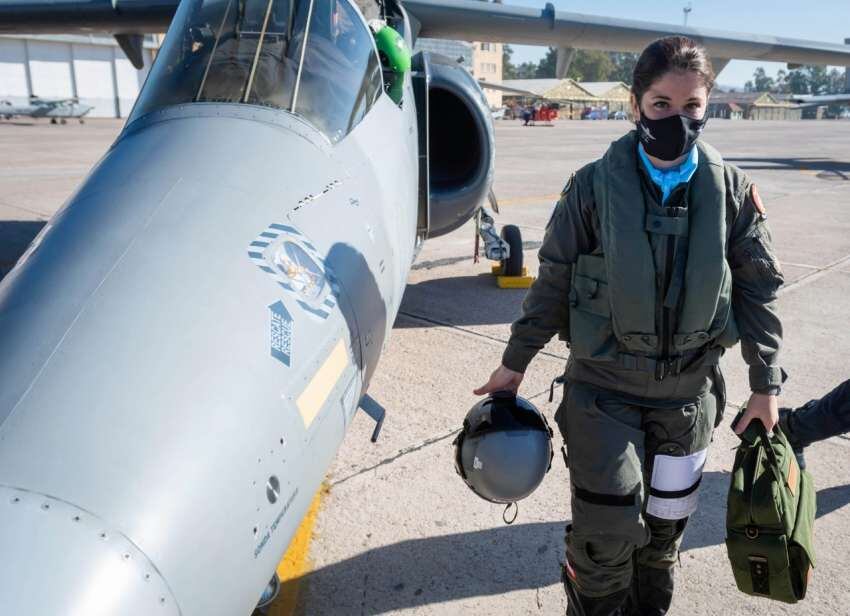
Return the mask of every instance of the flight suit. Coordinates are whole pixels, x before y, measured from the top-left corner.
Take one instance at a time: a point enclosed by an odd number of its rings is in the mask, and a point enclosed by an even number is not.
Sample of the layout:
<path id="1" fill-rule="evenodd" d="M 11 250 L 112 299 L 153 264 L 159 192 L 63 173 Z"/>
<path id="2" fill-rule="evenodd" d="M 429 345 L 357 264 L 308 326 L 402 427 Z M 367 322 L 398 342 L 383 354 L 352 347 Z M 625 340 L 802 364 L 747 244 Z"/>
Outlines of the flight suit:
<path id="1" fill-rule="evenodd" d="M 634 614 L 665 614 L 672 598 L 674 565 L 688 516 L 693 512 L 708 445 L 725 406 L 725 391 L 718 358 L 740 338 L 753 392 L 778 393 L 784 374 L 777 362 L 782 332 L 774 301 L 784 277 L 773 252 L 763 209 L 750 180 L 738 169 L 725 163 L 711 147 L 699 142 L 699 164 L 692 180 L 675 188 L 664 202 L 638 158 L 634 131 L 613 144 L 604 158 L 580 169 L 567 184 L 549 222 L 539 254 L 539 273 L 523 304 L 523 315 L 515 322 L 502 361 L 505 367 L 523 373 L 533 357 L 555 333 L 570 346 L 563 400 L 555 417 L 564 439 L 571 478 L 572 523 L 567 531 L 567 558 L 572 587 L 571 614 L 609 615 L 622 608 Z"/>
<path id="2" fill-rule="evenodd" d="M 794 410 L 786 408 L 780 409 L 780 426 L 794 449 L 800 468 L 806 468 L 802 450 L 814 442 L 842 434 L 850 431 L 850 380 L 846 380 L 820 399 L 811 400 L 801 407 Z"/>

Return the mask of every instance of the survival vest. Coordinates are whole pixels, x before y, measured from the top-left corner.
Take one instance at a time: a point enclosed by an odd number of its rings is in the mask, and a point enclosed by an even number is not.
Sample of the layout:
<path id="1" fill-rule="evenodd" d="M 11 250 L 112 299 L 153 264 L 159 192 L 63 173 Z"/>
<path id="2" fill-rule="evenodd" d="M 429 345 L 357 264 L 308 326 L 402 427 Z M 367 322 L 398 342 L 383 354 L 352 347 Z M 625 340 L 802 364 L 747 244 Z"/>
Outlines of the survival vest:
<path id="1" fill-rule="evenodd" d="M 613 143 L 603 158 L 596 163 L 593 184 L 600 233 L 598 249 L 591 254 L 579 256 L 573 270 L 570 297 L 570 354 L 577 359 L 616 362 L 626 369 L 655 370 L 664 348 L 668 358 L 693 357 L 710 348 L 716 348 L 713 358 L 702 363 L 717 363 L 720 354 L 719 347 L 732 347 L 738 338 L 731 310 L 732 275 L 726 260 L 726 191 L 723 159 L 711 146 L 698 141 L 699 163 L 688 189 L 688 208 L 661 207 L 646 198 L 639 173 L 634 132 Z M 681 288 L 669 289 L 665 297 L 660 297 L 656 285 L 656 269 L 650 242 L 650 233 L 684 239 L 687 255 L 679 263 L 685 269 L 680 274 Z M 662 306 L 676 311 L 677 332 L 670 331 L 666 342 L 656 327 L 656 316 Z"/>

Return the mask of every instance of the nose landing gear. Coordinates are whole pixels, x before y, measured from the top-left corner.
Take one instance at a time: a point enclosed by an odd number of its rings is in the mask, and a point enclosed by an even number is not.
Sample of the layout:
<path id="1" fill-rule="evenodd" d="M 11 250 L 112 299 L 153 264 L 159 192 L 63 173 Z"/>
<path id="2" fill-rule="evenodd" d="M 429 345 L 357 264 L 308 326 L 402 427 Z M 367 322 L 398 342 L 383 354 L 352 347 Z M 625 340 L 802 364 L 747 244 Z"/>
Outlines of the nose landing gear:
<path id="1" fill-rule="evenodd" d="M 480 208 L 476 214 L 476 241 L 475 254 L 477 263 L 479 239 L 484 242 L 484 253 L 487 259 L 499 262 L 491 267 L 491 271 L 496 277 L 497 285 L 501 288 L 529 288 L 534 281 L 534 277 L 529 276 L 527 270 L 524 266 L 522 237 L 520 228 L 515 225 L 505 225 L 502 229 L 500 234 L 496 232 L 495 222 L 491 214 L 485 208 Z M 491 202 L 495 202 L 491 192 Z"/>

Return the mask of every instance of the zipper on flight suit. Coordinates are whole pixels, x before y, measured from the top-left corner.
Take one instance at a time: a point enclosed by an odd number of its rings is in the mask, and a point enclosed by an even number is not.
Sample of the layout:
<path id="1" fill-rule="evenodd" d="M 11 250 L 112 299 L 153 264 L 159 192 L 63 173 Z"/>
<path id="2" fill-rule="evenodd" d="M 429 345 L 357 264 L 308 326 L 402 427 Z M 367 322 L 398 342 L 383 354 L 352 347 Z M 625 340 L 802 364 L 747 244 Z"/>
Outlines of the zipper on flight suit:
<path id="1" fill-rule="evenodd" d="M 660 363 L 656 364 L 656 381 L 662 381 L 666 375 L 668 364 L 670 360 L 670 333 L 671 309 L 664 305 L 665 299 L 672 280 L 673 259 L 675 236 L 667 235 L 664 250 L 664 269 L 662 277 L 662 287 L 659 296 L 662 313 L 662 333 L 660 345 Z M 670 215 L 669 205 L 665 206 L 662 202 L 665 214 Z M 667 199 L 668 204 L 674 195 L 672 194 Z M 677 187 L 673 191 L 687 190 Z"/>
<path id="2" fill-rule="evenodd" d="M 669 236 L 666 241 L 664 258 L 665 264 L 663 275 L 662 285 L 663 293 L 659 294 L 660 298 L 662 327 L 660 346 L 661 347 L 659 360 L 656 362 L 655 375 L 655 380 L 660 383 L 667 375 L 671 364 L 670 357 L 670 308 L 664 306 L 664 298 L 670 283 L 670 275 L 672 267 L 673 236 Z"/>

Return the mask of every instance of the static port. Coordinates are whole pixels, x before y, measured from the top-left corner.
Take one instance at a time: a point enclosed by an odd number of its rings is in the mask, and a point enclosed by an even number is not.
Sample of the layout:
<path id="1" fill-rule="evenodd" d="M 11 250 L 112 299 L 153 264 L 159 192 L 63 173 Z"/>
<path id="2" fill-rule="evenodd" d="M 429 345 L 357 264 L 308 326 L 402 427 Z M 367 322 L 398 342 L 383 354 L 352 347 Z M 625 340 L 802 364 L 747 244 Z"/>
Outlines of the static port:
<path id="1" fill-rule="evenodd" d="M 266 486 L 266 490 L 267 498 L 270 504 L 276 503 L 279 497 L 280 493 L 280 484 L 279 479 L 273 475 L 269 477 Z"/>

